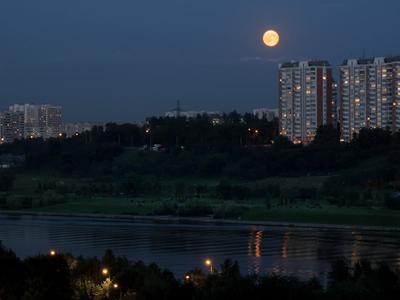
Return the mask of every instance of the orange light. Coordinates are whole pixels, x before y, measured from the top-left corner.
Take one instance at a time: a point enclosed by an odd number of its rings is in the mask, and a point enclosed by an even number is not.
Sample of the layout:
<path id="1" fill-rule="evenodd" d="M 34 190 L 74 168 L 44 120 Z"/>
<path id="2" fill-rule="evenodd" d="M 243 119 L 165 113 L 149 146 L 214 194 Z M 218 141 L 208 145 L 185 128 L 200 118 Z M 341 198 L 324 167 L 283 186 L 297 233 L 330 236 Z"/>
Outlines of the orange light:
<path id="1" fill-rule="evenodd" d="M 49 254 L 51 255 L 49 256 L 55 256 L 56 255 L 56 251 L 54 250 L 50 250 Z"/>
<path id="2" fill-rule="evenodd" d="M 113 286 L 114 288 L 118 288 L 119 287 L 117 283 L 114 283 Z"/>
<path id="3" fill-rule="evenodd" d="M 205 265 L 210 266 L 212 265 L 212 261 L 210 259 L 206 259 L 205 261 Z"/>
<path id="4" fill-rule="evenodd" d="M 102 268 L 102 273 L 103 275 L 107 275 L 109 273 L 108 269 L 104 268 L 103 270 Z"/>

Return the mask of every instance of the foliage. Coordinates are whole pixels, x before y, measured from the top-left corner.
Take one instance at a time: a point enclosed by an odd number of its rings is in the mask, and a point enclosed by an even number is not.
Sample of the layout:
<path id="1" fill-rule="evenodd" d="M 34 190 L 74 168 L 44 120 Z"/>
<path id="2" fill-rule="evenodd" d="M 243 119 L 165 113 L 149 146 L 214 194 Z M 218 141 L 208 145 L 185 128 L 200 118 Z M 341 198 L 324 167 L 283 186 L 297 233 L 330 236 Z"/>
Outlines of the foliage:
<path id="1" fill-rule="evenodd" d="M 215 266 L 213 271 L 206 273 L 197 268 L 185 274 L 185 279 L 180 281 L 168 270 L 163 270 L 154 264 L 147 265 L 140 261 L 132 263 L 123 257 L 117 257 L 109 249 L 102 258 L 75 258 L 69 255 L 58 254 L 54 256 L 42 255 L 19 260 L 12 251 L 0 246 L 0 265 L 2 269 L 0 276 L 0 298 L 10 300 L 35 299 L 103 300 L 109 299 L 167 300 L 174 299 L 217 300 L 248 299 L 262 300 L 267 298 L 287 300 L 308 299 L 314 300 L 359 299 L 373 300 L 384 299 L 397 299 L 400 289 L 400 273 L 384 264 L 372 264 L 366 261 L 357 262 L 352 266 L 346 261 L 342 260 L 335 262 L 329 275 L 329 282 L 325 288 L 316 279 L 301 280 L 292 276 L 282 276 L 278 274 L 265 274 L 242 275 L 238 263 L 228 259 L 219 266 Z M 106 267 L 110 273 L 105 276 L 100 271 Z"/>
<path id="2" fill-rule="evenodd" d="M 0 191 L 8 191 L 12 189 L 15 180 L 15 176 L 12 172 L 8 171 L 0 170 Z"/>

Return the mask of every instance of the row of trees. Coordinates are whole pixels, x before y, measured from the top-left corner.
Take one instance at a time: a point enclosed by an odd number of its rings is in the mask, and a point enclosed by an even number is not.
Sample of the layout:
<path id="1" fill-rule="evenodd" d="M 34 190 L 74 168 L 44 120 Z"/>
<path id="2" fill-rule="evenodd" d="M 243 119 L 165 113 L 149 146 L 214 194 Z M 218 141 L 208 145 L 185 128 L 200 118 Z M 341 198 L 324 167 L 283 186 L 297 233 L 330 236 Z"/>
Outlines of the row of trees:
<path id="1" fill-rule="evenodd" d="M 129 262 L 125 257 L 115 257 L 111 251 L 107 251 L 103 259 L 75 257 L 52 252 L 48 255 L 40 255 L 21 260 L 10 250 L 0 247 L 0 299 L 15 300 L 44 300 L 48 299 L 67 300 L 96 300 L 117 299 L 154 300 L 183 299 L 198 300 L 271 299 L 294 300 L 299 299 L 366 300 L 397 299 L 400 291 L 400 275 L 398 271 L 390 269 L 386 264 L 371 265 L 367 262 L 359 262 L 352 268 L 344 261 L 339 261 L 333 264 L 329 277 L 329 283 L 325 289 L 316 279 L 303 281 L 293 277 L 286 277 L 275 274 L 263 275 L 242 275 L 236 262 L 227 260 L 220 267 L 208 272 L 197 269 L 189 272 L 179 281 L 170 271 L 160 269 L 156 264 L 146 265 L 142 262 Z"/>
<path id="2" fill-rule="evenodd" d="M 364 129 L 349 143 L 340 143 L 339 133 L 334 127 L 326 126 L 319 128 L 315 141 L 308 145 L 295 145 L 285 138 L 277 135 L 277 122 L 258 119 L 250 115 L 231 114 L 225 115 L 222 124 L 214 125 L 208 116 L 200 116 L 194 119 L 178 118 L 151 118 L 146 125 L 141 126 L 130 124 L 119 125 L 110 123 L 104 129 L 96 127 L 91 131 L 72 138 L 62 138 L 45 141 L 41 140 L 24 140 L 0 146 L 0 154 L 24 155 L 26 159 L 25 168 L 35 170 L 44 168 L 70 175 L 125 177 L 131 173 L 139 175 L 160 177 L 221 177 L 251 180 L 274 176 L 297 176 L 338 174 L 334 184 L 343 186 L 342 191 L 347 186 L 361 186 L 371 188 L 386 188 L 389 182 L 397 182 L 400 177 L 400 133 L 392 134 L 384 129 Z M 160 152 L 140 150 L 142 146 L 148 144 L 162 144 L 164 151 Z"/>

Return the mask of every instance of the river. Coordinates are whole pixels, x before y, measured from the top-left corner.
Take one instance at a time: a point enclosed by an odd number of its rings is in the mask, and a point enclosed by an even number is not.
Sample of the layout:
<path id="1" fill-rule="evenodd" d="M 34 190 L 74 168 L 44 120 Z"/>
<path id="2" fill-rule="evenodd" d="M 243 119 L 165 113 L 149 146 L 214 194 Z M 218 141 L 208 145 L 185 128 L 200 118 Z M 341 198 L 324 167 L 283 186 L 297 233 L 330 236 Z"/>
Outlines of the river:
<path id="1" fill-rule="evenodd" d="M 325 282 L 332 262 L 341 258 L 345 258 L 352 262 L 362 259 L 386 262 L 394 267 L 400 267 L 400 231 L 387 231 L 383 230 L 315 228 L 273 226 L 261 226 L 203 223 L 191 223 L 119 220 L 103 218 L 61 217 L 0 214 L 0 241 L 7 247 L 15 251 L 18 256 L 23 257 L 44 253 L 54 248 L 59 252 L 67 252 L 77 256 L 103 256 L 105 249 L 111 249 L 118 255 L 123 255 L 132 260 L 142 260 L 147 263 L 153 262 L 172 271 L 179 277 L 196 266 L 203 267 L 204 258 L 210 258 L 216 267 L 228 258 L 239 261 L 242 273 L 264 273 L 273 272 L 285 275 L 295 275 L 305 279 L 314 276 Z"/>

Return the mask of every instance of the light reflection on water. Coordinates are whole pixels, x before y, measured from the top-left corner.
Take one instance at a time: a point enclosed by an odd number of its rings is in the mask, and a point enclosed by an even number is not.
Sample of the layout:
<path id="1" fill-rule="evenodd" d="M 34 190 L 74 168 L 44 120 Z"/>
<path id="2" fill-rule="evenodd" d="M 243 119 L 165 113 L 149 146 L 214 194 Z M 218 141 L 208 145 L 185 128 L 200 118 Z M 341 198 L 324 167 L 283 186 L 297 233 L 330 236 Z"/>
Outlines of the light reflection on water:
<path id="1" fill-rule="evenodd" d="M 91 256 L 101 256 L 106 249 L 112 249 L 116 254 L 125 256 L 132 260 L 142 260 L 148 263 L 155 262 L 181 276 L 187 271 L 201 265 L 205 257 L 212 258 L 216 266 L 228 258 L 238 261 L 243 273 L 265 273 L 272 272 L 285 275 L 291 274 L 305 278 L 313 276 L 325 280 L 331 264 L 335 259 L 346 258 L 353 264 L 360 259 L 368 259 L 376 261 L 384 261 L 392 265 L 400 266 L 400 232 L 360 230 L 318 229 L 235 225 L 207 224 L 191 224 L 121 221 L 106 219 L 88 219 L 73 217 L 10 216 L 2 214 L 0 218 L 0 239 L 4 245 L 13 249 L 18 255 L 23 257 L 40 253 L 47 253 L 50 248 L 76 255 Z"/>

